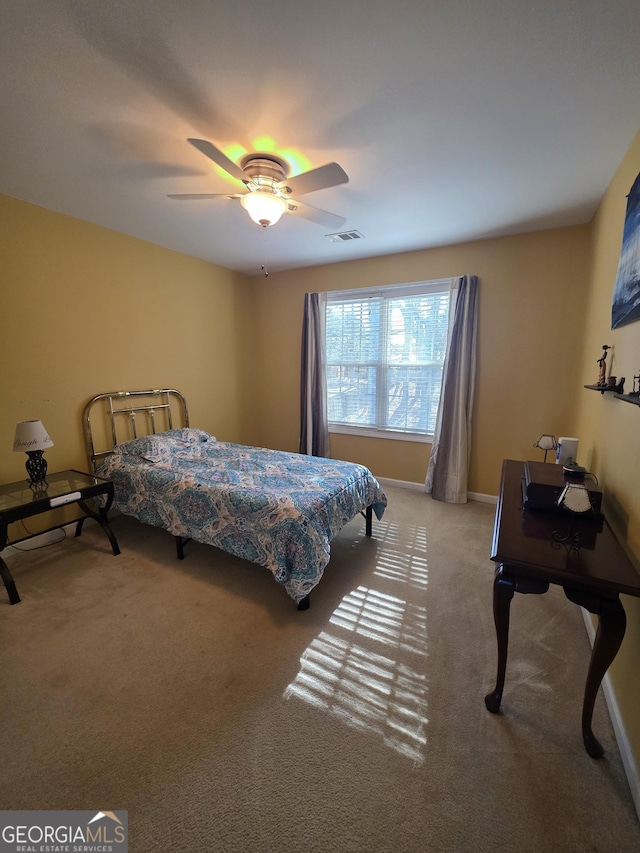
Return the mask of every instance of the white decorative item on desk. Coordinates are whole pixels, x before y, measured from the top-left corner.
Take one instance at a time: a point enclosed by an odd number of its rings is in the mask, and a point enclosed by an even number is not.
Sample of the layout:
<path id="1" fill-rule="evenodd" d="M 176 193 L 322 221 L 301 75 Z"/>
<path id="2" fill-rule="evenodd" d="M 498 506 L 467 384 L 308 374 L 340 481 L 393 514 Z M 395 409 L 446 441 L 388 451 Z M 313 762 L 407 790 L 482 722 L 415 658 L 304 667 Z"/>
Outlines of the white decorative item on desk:
<path id="1" fill-rule="evenodd" d="M 574 513 L 593 512 L 593 507 L 587 487 L 583 484 L 579 483 L 567 483 L 557 502 L 558 506 Z"/>
<path id="2" fill-rule="evenodd" d="M 576 437 L 560 437 L 557 442 L 556 463 L 564 465 L 570 460 L 575 463 L 577 460 L 578 447 L 579 441 Z"/>

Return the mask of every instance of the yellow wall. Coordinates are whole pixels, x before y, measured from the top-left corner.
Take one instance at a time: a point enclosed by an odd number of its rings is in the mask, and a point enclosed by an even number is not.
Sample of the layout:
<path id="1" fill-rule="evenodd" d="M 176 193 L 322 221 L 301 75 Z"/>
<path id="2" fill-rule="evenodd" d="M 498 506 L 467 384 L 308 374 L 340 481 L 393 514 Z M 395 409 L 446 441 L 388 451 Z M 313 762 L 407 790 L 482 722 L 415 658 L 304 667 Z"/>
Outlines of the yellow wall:
<path id="1" fill-rule="evenodd" d="M 180 254 L 16 200 L 0 196 L 0 260 L 2 300 L 0 310 L 0 363 L 2 367 L 0 421 L 0 483 L 24 478 L 25 454 L 11 452 L 16 421 L 41 418 L 55 445 L 44 454 L 52 471 L 73 467 L 86 470 L 87 464 L 82 437 L 81 414 L 85 402 L 97 393 L 171 386 L 183 391 L 189 403 L 192 423 L 229 440 L 244 440 L 243 426 L 248 420 L 245 391 L 249 378 L 245 371 L 247 342 L 251 339 L 249 281 L 244 276 Z"/>
<path id="2" fill-rule="evenodd" d="M 611 306 L 623 231 L 627 195 L 640 170 L 640 131 L 615 174 L 593 222 L 593 262 L 587 301 L 588 305 L 579 383 L 592 384 L 597 378 L 597 359 L 601 356 L 603 343 L 612 346 L 607 358 L 612 373 L 626 377 L 625 390 L 633 390 L 632 376 L 640 371 L 640 322 L 635 322 L 611 331 Z M 597 475 L 603 487 L 606 515 L 640 567 L 640 407 L 613 399 L 612 395 L 584 390 L 580 393 L 576 433 L 580 440 L 580 455 Z M 640 667 L 640 599 L 622 596 L 627 618 L 627 632 L 621 649 L 609 671 L 626 730 L 634 752 L 636 766 L 640 765 L 640 691 L 638 687 Z"/>
<path id="3" fill-rule="evenodd" d="M 253 280 L 254 300 L 259 318 L 257 336 L 258 403 L 254 442 L 281 449 L 297 449 L 299 426 L 299 370 L 303 300 L 305 292 L 336 290 L 472 274 L 480 277 L 479 353 L 469 487 L 471 492 L 495 495 L 498 489 L 502 458 L 543 458 L 532 446 L 542 433 L 573 436 L 582 331 L 589 264 L 589 227 L 585 226 L 551 230 L 461 245 L 285 272 Z M 431 445 L 380 439 L 364 439 L 335 434 L 331 436 L 331 456 L 365 463 L 377 476 L 423 483 Z"/>

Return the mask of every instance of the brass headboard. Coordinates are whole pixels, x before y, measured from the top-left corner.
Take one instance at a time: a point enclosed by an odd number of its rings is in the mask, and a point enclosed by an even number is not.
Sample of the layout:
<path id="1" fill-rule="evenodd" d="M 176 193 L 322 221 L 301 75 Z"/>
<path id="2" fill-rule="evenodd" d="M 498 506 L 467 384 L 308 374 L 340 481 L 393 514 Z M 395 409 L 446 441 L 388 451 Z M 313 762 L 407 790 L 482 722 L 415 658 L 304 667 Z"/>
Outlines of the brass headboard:
<path id="1" fill-rule="evenodd" d="M 177 427 L 189 427 L 188 409 L 185 397 L 179 391 L 172 389 L 154 389 L 137 391 L 121 391 L 99 394 L 94 397 L 85 405 L 83 413 L 83 423 L 86 449 L 91 470 L 95 472 L 95 463 L 99 458 L 109 455 L 116 444 L 138 437 L 168 430 Z"/>

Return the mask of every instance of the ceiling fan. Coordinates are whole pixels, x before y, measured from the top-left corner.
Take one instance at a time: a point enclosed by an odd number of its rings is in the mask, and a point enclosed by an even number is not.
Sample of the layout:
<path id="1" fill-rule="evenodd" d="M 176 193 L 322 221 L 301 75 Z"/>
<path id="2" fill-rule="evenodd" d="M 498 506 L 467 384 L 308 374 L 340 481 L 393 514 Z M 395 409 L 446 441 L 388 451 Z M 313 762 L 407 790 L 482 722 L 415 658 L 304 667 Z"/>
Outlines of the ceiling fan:
<path id="1" fill-rule="evenodd" d="M 255 153 L 245 155 L 238 165 L 213 144 L 205 140 L 189 138 L 190 143 L 234 178 L 244 183 L 248 191 L 244 193 L 232 194 L 225 193 L 169 194 L 169 198 L 179 200 L 197 200 L 219 198 L 239 199 L 253 221 L 265 228 L 276 223 L 284 213 L 292 213 L 329 228 L 339 228 L 346 222 L 345 218 L 294 200 L 291 195 L 301 195 L 348 182 L 348 176 L 337 163 L 332 162 L 288 178 L 289 167 L 285 160 L 270 153 Z"/>

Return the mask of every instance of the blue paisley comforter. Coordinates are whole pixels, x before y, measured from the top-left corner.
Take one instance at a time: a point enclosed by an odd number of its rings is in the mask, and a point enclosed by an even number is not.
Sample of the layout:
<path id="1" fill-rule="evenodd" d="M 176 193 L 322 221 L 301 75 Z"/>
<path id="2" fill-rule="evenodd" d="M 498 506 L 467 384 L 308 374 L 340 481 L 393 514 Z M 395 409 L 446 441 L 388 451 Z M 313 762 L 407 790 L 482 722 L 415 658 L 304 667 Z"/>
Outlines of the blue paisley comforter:
<path id="1" fill-rule="evenodd" d="M 361 511 L 371 505 L 378 519 L 382 517 L 387 501 L 383 490 L 367 468 L 358 464 L 221 442 L 202 430 L 180 429 L 132 440 L 116 446 L 113 453 L 99 462 L 95 473 L 114 482 L 114 507 L 148 524 L 166 529 L 172 534 L 210 544 L 232 554 L 267 567 L 297 604 L 317 585 L 330 558 L 330 542 L 337 532 Z"/>

